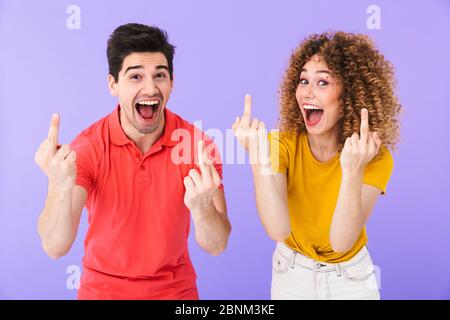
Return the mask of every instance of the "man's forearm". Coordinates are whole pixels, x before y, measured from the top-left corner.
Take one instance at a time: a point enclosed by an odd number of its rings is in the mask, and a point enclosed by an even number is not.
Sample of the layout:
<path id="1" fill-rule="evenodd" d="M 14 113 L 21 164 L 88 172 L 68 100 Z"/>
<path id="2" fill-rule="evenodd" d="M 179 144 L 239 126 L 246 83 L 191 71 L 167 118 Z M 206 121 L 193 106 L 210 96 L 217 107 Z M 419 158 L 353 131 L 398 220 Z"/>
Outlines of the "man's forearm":
<path id="1" fill-rule="evenodd" d="M 75 221 L 73 221 L 72 213 L 72 190 L 56 190 L 50 183 L 49 185 L 45 206 L 39 218 L 38 226 L 38 230 L 44 249 L 49 256 L 56 258 L 65 254 L 70 247 L 74 236 L 73 233 Z"/>
<path id="2" fill-rule="evenodd" d="M 231 227 L 226 214 L 219 212 L 216 208 L 213 202 L 211 202 L 210 206 L 202 210 L 194 210 L 191 212 L 195 227 L 195 236 L 198 243 L 204 250 L 214 255 L 217 255 L 224 251 L 226 247 L 231 229 Z"/>

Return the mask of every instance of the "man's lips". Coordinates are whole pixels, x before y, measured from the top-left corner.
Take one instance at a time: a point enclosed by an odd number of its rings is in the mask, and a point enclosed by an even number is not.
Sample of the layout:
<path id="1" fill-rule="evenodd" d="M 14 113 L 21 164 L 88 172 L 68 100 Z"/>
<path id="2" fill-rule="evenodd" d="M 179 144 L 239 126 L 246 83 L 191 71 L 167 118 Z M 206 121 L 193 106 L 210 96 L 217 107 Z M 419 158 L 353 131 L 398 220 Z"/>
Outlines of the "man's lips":
<path id="1" fill-rule="evenodd" d="M 158 96 L 158 97 L 145 98 L 137 100 L 136 104 L 135 102 L 135 107 L 137 111 L 142 118 L 146 120 L 151 120 L 157 112 L 159 109 L 162 103 L 162 98 Z"/>

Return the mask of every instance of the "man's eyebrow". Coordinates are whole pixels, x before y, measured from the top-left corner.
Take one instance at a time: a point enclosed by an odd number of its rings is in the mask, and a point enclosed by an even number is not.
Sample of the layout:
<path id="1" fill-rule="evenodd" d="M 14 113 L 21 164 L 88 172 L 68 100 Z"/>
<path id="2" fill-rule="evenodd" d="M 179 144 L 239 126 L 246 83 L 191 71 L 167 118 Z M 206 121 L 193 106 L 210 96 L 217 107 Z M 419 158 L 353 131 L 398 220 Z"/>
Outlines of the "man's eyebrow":
<path id="1" fill-rule="evenodd" d="M 135 66 L 131 66 L 127 68 L 124 74 L 125 74 L 129 71 L 135 69 L 141 69 L 145 68 L 141 65 L 137 65 Z"/>
<path id="2" fill-rule="evenodd" d="M 168 66 L 164 65 L 159 65 L 155 68 L 158 69 L 164 69 L 168 71 L 169 71 L 169 70 Z"/>
<path id="3" fill-rule="evenodd" d="M 128 71 L 136 69 L 143 69 L 145 68 L 141 65 L 137 65 L 135 66 L 131 66 L 127 68 L 124 74 L 126 74 Z M 168 66 L 164 65 L 160 65 L 156 66 L 156 68 L 157 70 L 161 69 L 165 69 L 165 70 L 169 71 L 169 70 Z"/>

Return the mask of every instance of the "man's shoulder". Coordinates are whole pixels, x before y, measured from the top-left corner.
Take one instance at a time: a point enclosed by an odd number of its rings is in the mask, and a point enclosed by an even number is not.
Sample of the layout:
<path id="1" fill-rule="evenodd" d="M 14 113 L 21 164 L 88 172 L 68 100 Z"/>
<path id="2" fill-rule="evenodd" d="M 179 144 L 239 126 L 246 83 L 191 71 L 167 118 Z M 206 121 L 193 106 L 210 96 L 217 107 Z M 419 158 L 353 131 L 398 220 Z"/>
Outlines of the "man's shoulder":
<path id="1" fill-rule="evenodd" d="M 173 124 L 174 129 L 186 129 L 191 131 L 195 130 L 196 127 L 189 121 L 185 119 L 179 115 L 175 112 L 171 110 L 167 109 L 167 111 L 170 115 L 174 125 Z"/>
<path id="2" fill-rule="evenodd" d="M 191 138 L 191 142 L 196 143 L 199 139 L 204 140 L 207 144 L 214 140 L 209 136 L 208 136 L 204 130 L 202 121 L 195 121 L 192 123 L 179 115 L 170 110 L 168 110 L 171 114 L 173 123 L 174 121 L 173 130 L 184 130 L 188 132 Z"/>

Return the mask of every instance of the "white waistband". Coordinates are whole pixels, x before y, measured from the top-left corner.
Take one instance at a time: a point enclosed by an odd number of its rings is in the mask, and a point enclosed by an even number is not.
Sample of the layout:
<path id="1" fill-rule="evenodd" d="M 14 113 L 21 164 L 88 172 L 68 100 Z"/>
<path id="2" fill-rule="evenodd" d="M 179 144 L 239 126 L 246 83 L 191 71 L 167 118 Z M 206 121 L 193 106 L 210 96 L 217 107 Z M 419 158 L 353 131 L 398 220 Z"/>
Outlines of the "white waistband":
<path id="1" fill-rule="evenodd" d="M 349 260 L 344 262 L 338 263 L 328 263 L 314 260 L 292 249 L 282 242 L 277 242 L 276 248 L 281 255 L 290 261 L 292 267 L 296 265 L 315 271 L 320 271 L 322 272 L 340 270 L 346 269 L 359 263 L 369 255 L 369 253 L 366 246 L 363 246 L 359 252 Z"/>

